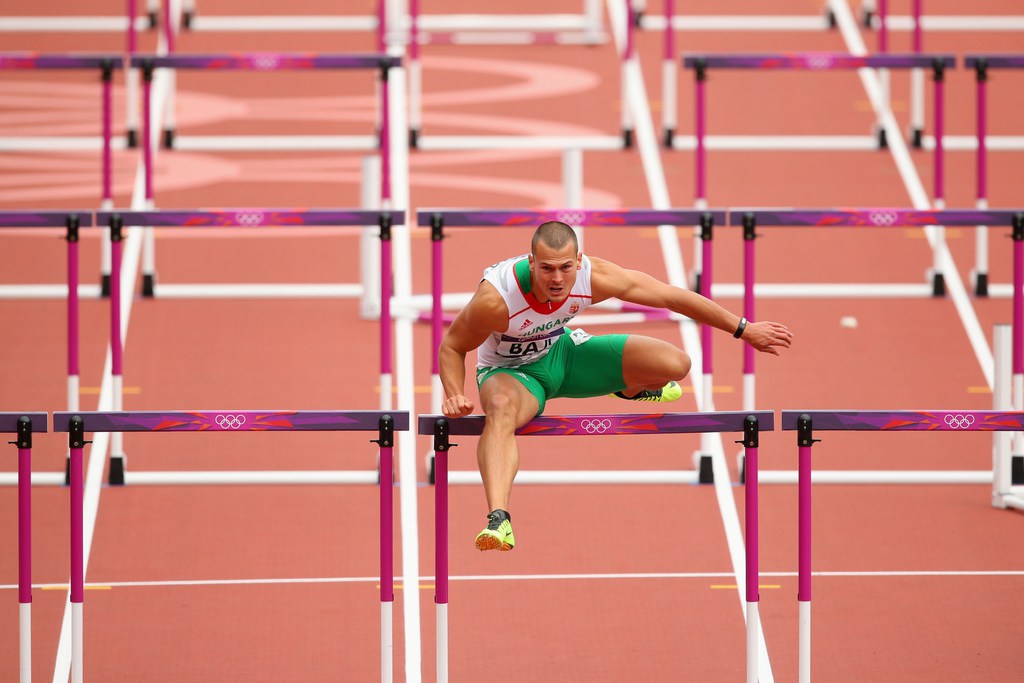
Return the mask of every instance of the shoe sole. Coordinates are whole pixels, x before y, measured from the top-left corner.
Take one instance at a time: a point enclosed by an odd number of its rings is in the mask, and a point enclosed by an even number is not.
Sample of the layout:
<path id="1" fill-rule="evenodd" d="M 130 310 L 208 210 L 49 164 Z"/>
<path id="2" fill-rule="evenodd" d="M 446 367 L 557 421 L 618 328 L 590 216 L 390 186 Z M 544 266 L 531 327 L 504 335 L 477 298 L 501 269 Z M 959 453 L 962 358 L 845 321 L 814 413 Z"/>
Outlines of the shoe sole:
<path id="1" fill-rule="evenodd" d="M 476 538 L 475 544 L 477 549 L 481 551 L 494 550 L 508 551 L 512 550 L 514 546 L 500 541 L 497 537 L 488 535 L 481 535 Z"/>

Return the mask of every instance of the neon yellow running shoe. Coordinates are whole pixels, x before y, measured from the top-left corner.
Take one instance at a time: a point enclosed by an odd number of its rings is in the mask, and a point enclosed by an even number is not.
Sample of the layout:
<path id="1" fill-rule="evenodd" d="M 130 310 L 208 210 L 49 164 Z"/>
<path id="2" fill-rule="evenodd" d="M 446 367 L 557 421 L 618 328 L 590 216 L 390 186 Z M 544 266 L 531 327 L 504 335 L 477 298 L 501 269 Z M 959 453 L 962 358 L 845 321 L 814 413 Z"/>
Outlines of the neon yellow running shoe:
<path id="1" fill-rule="evenodd" d="M 665 386 L 657 390 L 642 390 L 636 395 L 627 397 L 620 391 L 613 394 L 615 396 L 627 400 L 649 402 L 670 402 L 678 400 L 682 395 L 682 388 L 676 381 L 669 381 Z"/>
<path id="2" fill-rule="evenodd" d="M 476 547 L 481 551 L 492 550 L 511 551 L 515 545 L 515 540 L 511 525 L 509 514 L 505 510 L 497 509 L 488 514 L 488 525 L 477 536 L 475 540 Z"/>

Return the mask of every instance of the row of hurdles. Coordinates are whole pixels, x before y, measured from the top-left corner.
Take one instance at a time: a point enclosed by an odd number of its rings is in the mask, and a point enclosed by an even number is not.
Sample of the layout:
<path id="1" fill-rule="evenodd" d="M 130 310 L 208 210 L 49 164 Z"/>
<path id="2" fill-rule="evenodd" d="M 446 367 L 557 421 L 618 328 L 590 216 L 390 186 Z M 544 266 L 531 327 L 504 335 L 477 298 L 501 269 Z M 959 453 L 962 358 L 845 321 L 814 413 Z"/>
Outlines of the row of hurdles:
<path id="1" fill-rule="evenodd" d="M 1012 242 L 1012 284 L 1006 288 L 1012 299 L 1010 338 L 1011 355 L 1005 373 L 1012 376 L 1012 401 L 994 404 L 995 409 L 1024 406 L 1024 210 L 919 210 L 884 208 L 844 209 L 797 209 L 737 208 L 700 211 L 684 209 L 555 210 L 425 209 L 417 212 L 416 223 L 431 230 L 431 293 L 406 301 L 392 296 L 393 278 L 409 275 L 392 271 L 393 231 L 405 225 L 405 212 L 344 209 L 315 209 L 311 210 L 250 208 L 244 209 L 99 212 L 69 210 L 0 212 L 0 227 L 65 228 L 67 241 L 68 363 L 68 410 L 78 410 L 79 230 L 106 225 L 109 229 L 112 269 L 110 293 L 110 337 L 115 411 L 123 408 L 123 366 L 121 302 L 125 292 L 121 282 L 121 258 L 125 228 L 248 228 L 332 226 L 373 226 L 380 241 L 379 270 L 372 279 L 380 281 L 380 368 L 382 401 L 392 393 L 392 310 L 399 316 L 412 315 L 430 320 L 433 349 L 439 348 L 447 309 L 464 305 L 465 296 L 443 293 L 443 244 L 446 228 L 521 228 L 552 220 L 563 221 L 578 229 L 588 227 L 620 229 L 647 226 L 700 226 L 705 269 L 699 282 L 699 293 L 713 299 L 712 247 L 715 225 L 741 227 L 744 246 L 743 316 L 756 321 L 756 300 L 763 287 L 756 282 L 755 231 L 775 227 L 868 228 L 924 227 L 941 225 L 1010 227 Z M 711 329 L 702 328 L 700 368 L 705 405 L 712 405 L 713 371 Z M 743 369 L 744 409 L 753 410 L 755 403 L 755 353 L 745 345 Z M 668 312 L 643 309 L 618 303 L 620 312 L 647 320 L 668 318 Z M 436 354 L 432 358 L 432 410 L 440 413 L 441 389 Z M 110 474 L 111 483 L 124 483 L 124 454 L 115 454 Z M 898 285 L 879 285 L 848 291 L 848 295 L 873 296 L 882 288 L 899 289 Z M 940 296 L 944 291 L 922 283 L 911 296 Z M 359 297 L 364 288 L 357 283 L 348 287 L 346 296 Z"/>
<path id="2" fill-rule="evenodd" d="M 396 431 L 407 431 L 413 426 L 408 411 L 289 411 L 218 410 L 212 411 L 147 411 L 53 412 L 52 432 L 67 433 L 70 452 L 70 578 L 69 597 L 72 613 L 72 681 L 83 681 L 83 619 L 85 576 L 83 550 L 83 455 L 88 433 L 111 432 L 233 432 L 278 431 L 375 432 L 379 452 L 381 655 L 381 680 L 391 682 L 393 674 L 392 605 L 394 599 L 393 538 L 393 452 Z M 598 436 L 741 433 L 745 459 L 745 568 L 741 583 L 745 586 L 747 682 L 757 683 L 761 641 L 759 609 L 758 520 L 758 453 L 760 432 L 776 430 L 776 417 L 773 411 L 734 411 L 724 412 L 539 416 L 516 432 L 523 436 Z M 812 569 L 811 531 L 812 453 L 816 433 L 828 431 L 926 432 L 992 432 L 1003 435 L 1024 432 L 1024 411 L 901 410 L 833 411 L 782 410 L 779 423 L 783 431 L 796 431 L 799 459 L 798 548 L 799 670 L 801 683 L 810 681 Z M 452 436 L 480 436 L 486 421 L 482 415 L 450 420 L 438 415 L 420 415 L 414 426 L 418 434 L 431 436 L 436 460 L 435 499 L 435 568 L 437 619 L 437 681 L 448 681 L 448 462 Z M 51 423 L 47 412 L 0 412 L 0 433 L 14 434 L 18 455 L 18 581 L 21 683 L 31 682 L 31 605 L 32 599 L 31 454 L 35 435 L 48 433 Z M 1024 509 L 1024 486 L 1012 486 L 1004 479 L 998 507 Z"/>
<path id="3" fill-rule="evenodd" d="M 195 0 L 186 0 L 178 6 L 162 2 L 162 43 L 169 56 L 175 52 L 176 33 L 181 30 L 279 31 L 376 31 L 375 49 L 382 54 L 394 47 L 409 47 L 410 93 L 410 140 L 415 147 L 420 137 L 422 76 L 421 46 L 429 44 L 503 44 L 514 45 L 565 44 L 598 44 L 607 41 L 600 0 L 586 0 L 579 14 L 539 15 L 422 15 L 419 1 L 380 0 L 372 16 L 205 17 L 195 24 Z M 840 25 L 832 2 L 824 2 L 824 10 L 819 16 L 677 16 L 674 0 L 665 0 L 661 17 L 648 12 L 645 0 L 624 0 L 609 5 L 612 20 L 624 23 L 620 57 L 624 65 L 634 55 L 635 30 L 659 30 L 664 33 L 663 100 L 663 130 L 670 147 L 676 125 L 675 32 L 679 30 L 829 30 Z M 935 30 L 963 30 L 965 25 L 981 30 L 1005 29 L 1011 23 L 1018 27 L 1021 17 L 923 17 L 922 2 L 916 0 L 910 16 L 891 21 L 884 1 L 876 8 L 863 4 L 864 27 L 878 29 L 877 54 L 889 54 L 889 24 L 902 25 L 901 19 L 908 20 L 914 55 L 922 55 L 925 21 Z M 910 138 L 915 146 L 922 146 L 924 125 L 923 70 L 928 65 L 912 67 Z M 135 2 L 129 2 L 122 26 L 126 29 L 127 55 L 130 61 L 137 53 L 137 22 Z M 133 103 L 128 103 L 128 140 L 135 141 L 137 114 Z M 157 3 L 149 2 L 148 28 L 157 27 Z M 47 22 L 42 18 L 24 21 L 26 27 L 46 30 Z M 133 69 L 128 84 L 130 93 L 137 92 L 137 72 Z M 631 130 L 630 118 L 624 113 L 624 132 Z"/>
<path id="4" fill-rule="evenodd" d="M 129 60 L 118 54 L 49 54 L 0 52 L 0 70 L 100 69 L 102 81 L 101 208 L 113 209 L 112 77 L 115 70 L 141 68 L 143 76 L 143 122 L 141 152 L 145 206 L 151 209 L 155 204 L 153 124 L 160 119 L 153 107 L 163 113 L 163 145 L 189 150 L 318 149 L 380 153 L 378 205 L 389 208 L 400 194 L 397 184 L 407 182 L 405 147 L 411 146 L 426 150 L 491 149 L 509 146 L 567 150 L 612 150 L 632 147 L 632 124 L 624 121 L 620 136 L 590 136 L 552 140 L 549 136 L 421 136 L 417 122 L 410 120 L 409 136 L 390 121 L 404 111 L 404 77 L 388 78 L 392 70 L 402 71 L 402 59 L 382 52 L 365 54 L 253 53 L 138 55 Z M 1024 138 L 988 133 L 987 92 L 991 69 L 1024 69 L 1024 55 L 965 54 L 962 66 L 974 70 L 977 84 L 975 134 L 972 139 L 947 135 L 944 128 L 945 71 L 955 67 L 958 59 L 952 54 L 893 54 L 859 55 L 830 52 L 789 52 L 761 54 L 685 54 L 680 62 L 695 73 L 695 135 L 677 138 L 674 123 L 665 125 L 665 145 L 672 149 L 694 149 L 695 207 L 706 208 L 708 192 L 707 151 L 752 149 L 841 151 L 879 149 L 889 144 L 885 134 L 888 105 L 880 109 L 874 135 L 789 136 L 769 135 L 707 135 L 707 81 L 710 70 L 803 71 L 836 71 L 869 68 L 885 73 L 890 69 L 931 70 L 934 78 L 934 134 L 926 138 L 933 152 L 932 205 L 941 210 L 946 204 L 945 149 L 974 149 L 976 158 L 976 207 L 983 211 L 989 207 L 988 150 L 1024 150 Z M 272 70 L 379 70 L 376 133 L 365 135 L 300 136 L 180 136 L 175 132 L 173 100 L 161 98 L 154 106 L 153 79 L 157 70 L 173 74 L 178 70 L 267 72 Z M 976 230 L 974 291 L 981 296 L 988 292 L 987 231 Z M 146 239 L 146 266 L 155 259 L 153 241 Z M 53 149 L 61 138 L 38 141 L 39 149 Z M 1 144 L 16 149 L 29 149 L 23 139 Z M 135 144 L 135 130 L 128 124 L 127 144 Z M 938 288 L 945 286 L 937 267 L 933 285 Z M 695 255 L 695 273 L 703 268 L 700 250 Z M 168 99 L 173 93 L 173 83 L 159 91 Z M 146 272 L 147 286 L 152 287 L 153 273 Z M 665 101 L 674 109 L 675 95 Z M 936 240 L 945 240 L 939 229 Z"/>

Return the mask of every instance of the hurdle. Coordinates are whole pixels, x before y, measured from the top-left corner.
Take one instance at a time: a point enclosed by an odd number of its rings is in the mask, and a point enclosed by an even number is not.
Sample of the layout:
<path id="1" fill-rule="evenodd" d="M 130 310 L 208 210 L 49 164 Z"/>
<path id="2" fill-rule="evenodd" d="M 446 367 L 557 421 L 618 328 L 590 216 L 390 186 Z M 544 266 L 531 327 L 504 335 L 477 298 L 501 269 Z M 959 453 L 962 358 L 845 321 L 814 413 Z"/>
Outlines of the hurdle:
<path id="1" fill-rule="evenodd" d="M 442 339 L 446 298 L 443 294 L 443 243 L 445 227 L 500 227 L 513 228 L 534 227 L 546 221 L 562 221 L 577 229 L 584 227 L 610 227 L 615 228 L 668 225 L 677 226 L 698 224 L 709 228 L 714 223 L 724 224 L 727 215 L 724 210 L 656 209 L 584 210 L 580 209 L 523 210 L 513 209 L 422 209 L 417 212 L 418 226 L 431 228 L 431 265 L 432 279 L 431 306 L 432 368 L 432 410 L 439 414 L 443 400 L 443 389 L 440 381 L 437 354 Z M 599 319 L 603 323 L 651 320 L 683 319 L 666 311 L 612 301 L 594 308 L 617 311 Z M 614 480 L 628 480 L 634 483 L 692 482 L 694 472 L 617 472 L 609 476 Z M 573 473 L 520 472 L 521 480 L 533 483 L 597 483 Z M 707 378 L 710 374 L 711 360 L 710 329 L 705 329 L 702 336 L 702 345 L 705 397 L 710 400 L 712 388 Z M 700 481 L 710 482 L 710 459 L 701 456 L 698 462 Z M 471 473 L 452 472 L 451 483 L 474 483 L 480 480 Z M 464 304 L 466 297 L 447 297 L 448 303 Z M 581 325 L 586 322 L 584 313 L 577 320 Z M 596 473 L 586 473 L 587 476 L 603 476 Z"/>
<path id="2" fill-rule="evenodd" d="M 1024 15 L 924 15 L 921 0 L 912 0 L 910 15 L 892 15 L 888 13 L 887 0 L 877 0 L 877 9 L 862 13 L 864 26 L 881 32 L 885 30 L 894 31 L 913 31 L 925 29 L 938 32 L 983 31 L 1003 32 L 1024 30 Z M 864 6 L 872 4 L 865 0 Z"/>
<path id="3" fill-rule="evenodd" d="M 47 432 L 48 414 L 43 412 L 20 413 L 16 412 L 0 412 L 0 433 L 16 433 L 16 441 L 9 442 L 17 447 L 18 521 L 18 553 L 19 639 L 19 683 L 32 683 L 31 658 L 32 654 L 31 633 L 32 573 L 31 536 L 31 494 L 32 478 L 31 455 L 33 433 L 43 433 Z"/>
<path id="4" fill-rule="evenodd" d="M 381 150 L 381 198 L 383 208 L 389 208 L 392 193 L 390 155 L 394 147 L 389 112 L 391 99 L 400 97 L 400 92 L 390 93 L 389 69 L 401 66 L 401 58 L 379 54 L 241 53 L 233 54 L 157 56 L 147 55 L 139 57 L 143 78 L 143 156 L 146 208 L 154 209 L 153 186 L 152 136 L 150 128 L 153 71 L 157 68 L 176 69 L 265 71 L 323 69 L 346 70 L 380 69 L 382 86 L 379 93 L 381 118 L 379 135 L 359 136 L 287 136 L 234 136 L 230 145 L 220 145 L 196 135 L 193 141 L 175 136 L 173 118 L 168 114 L 163 136 L 164 146 L 193 150 L 230 149 L 286 149 L 286 139 L 299 138 L 306 149 Z M 155 280 L 155 241 L 151 231 L 147 231 L 144 243 L 143 270 L 143 295 L 153 295 Z"/>
<path id="5" fill-rule="evenodd" d="M 251 431 L 377 431 L 380 463 L 380 478 L 361 483 L 380 484 L 380 576 L 382 681 L 390 682 L 392 678 L 393 531 L 392 508 L 394 432 L 409 430 L 409 412 L 349 411 L 303 411 L 203 410 L 205 411 L 57 412 L 53 414 L 54 432 L 68 432 L 72 459 L 70 492 L 71 502 L 71 554 L 70 599 L 72 610 L 72 680 L 81 683 L 83 664 L 84 541 L 83 532 L 83 452 L 86 432 L 196 432 L 217 433 Z M 318 483 L 338 483 L 322 478 Z"/>
<path id="6" fill-rule="evenodd" d="M 683 55 L 683 66 L 694 70 L 696 123 L 695 148 L 695 207 L 707 207 L 707 184 L 706 161 L 707 149 L 855 151 L 882 148 L 888 145 L 883 124 L 878 122 L 877 136 L 722 136 L 717 139 L 706 135 L 706 82 L 708 69 L 747 69 L 833 71 L 837 70 L 929 67 L 933 70 L 936 143 L 933 156 L 934 180 L 933 203 L 937 209 L 945 209 L 943 126 L 944 70 L 955 65 L 955 56 L 938 54 L 896 55 L 890 54 L 867 56 L 842 53 L 792 52 L 794 53 Z M 945 293 L 945 285 L 938 259 L 939 248 L 935 248 L 935 266 L 931 277 L 936 297 Z M 700 289 L 700 279 L 704 265 L 701 257 L 695 256 L 695 289 Z M 677 140 L 673 142 L 672 148 L 679 149 L 688 147 Z M 937 240 L 945 240 L 940 229 Z M 701 253 L 695 246 L 695 254 Z"/>
<path id="7" fill-rule="evenodd" d="M 814 438 L 815 431 L 932 431 L 955 432 L 978 431 L 1024 431 L 1024 412 L 930 410 L 926 411 L 807 411 L 783 410 L 781 416 L 781 430 L 796 431 L 799 456 L 799 568 L 798 572 L 799 636 L 799 683 L 809 683 L 811 670 L 811 602 L 812 564 L 811 537 L 811 504 L 812 478 L 812 446 L 819 440 Z M 1024 498 L 1018 498 L 1017 505 L 1024 504 Z"/>
<path id="8" fill-rule="evenodd" d="M 964 56 L 964 67 L 974 70 L 976 81 L 976 136 L 973 146 L 976 152 L 976 205 L 979 210 L 988 209 L 988 168 L 987 159 L 988 150 L 1024 150 L 1024 136 L 992 136 L 987 133 L 987 89 L 990 69 L 1024 69 L 1024 54 L 1010 55 L 970 54 Z M 988 296 L 990 289 L 988 277 L 988 232 L 986 226 L 978 226 L 976 234 L 975 257 L 975 266 L 971 273 L 976 296 Z M 994 284 L 992 291 L 1006 291 L 1006 287 Z"/>
<path id="9" fill-rule="evenodd" d="M 223 210 L 99 212 L 96 217 L 98 224 L 108 225 L 110 231 L 112 271 L 111 296 L 111 342 L 114 408 L 117 412 L 123 407 L 123 377 L 120 311 L 120 273 L 122 257 L 123 229 L 128 226 L 199 228 L 248 228 L 274 226 L 362 226 L 375 223 L 379 226 L 381 289 L 380 342 L 380 382 L 382 409 L 390 409 L 392 378 L 391 355 L 391 284 L 392 266 L 391 227 L 404 224 L 404 213 L 341 209 L 301 210 L 287 209 L 232 209 Z M 179 475 L 168 475 L 172 480 L 154 474 L 126 477 L 126 458 L 118 438 L 112 438 L 111 453 L 110 484 L 123 484 L 129 481 L 140 483 L 266 483 L 269 473 L 253 473 L 252 477 L 239 479 L 223 472 L 208 482 L 202 473 L 196 473 L 194 478 L 178 479 Z M 322 295 L 359 296 L 363 290 L 362 285 L 316 285 Z M 360 482 L 365 477 L 360 473 L 337 472 L 335 476 L 339 482 Z M 188 297 L 210 285 L 179 285 L 179 292 Z M 287 296 L 301 290 L 308 295 L 312 288 L 297 289 L 293 286 L 278 294 Z M 306 482 L 301 473 L 294 473 L 290 483 Z M 319 477 L 306 483 L 322 482 Z"/>
<path id="10" fill-rule="evenodd" d="M 742 432 L 744 445 L 751 467 L 750 477 L 744 485 L 746 506 L 746 570 L 745 574 L 747 682 L 756 683 L 758 679 L 758 644 L 760 637 L 758 605 L 758 553 L 757 454 L 760 431 L 774 430 L 774 413 L 769 411 L 755 412 L 722 412 L 541 416 L 535 418 L 515 432 L 522 436 L 567 436 L 647 434 L 713 433 Z M 432 435 L 435 464 L 435 571 L 437 618 L 437 682 L 442 683 L 448 681 L 448 474 L 448 450 L 458 444 L 450 443 L 450 436 L 480 436 L 485 426 L 485 416 L 475 415 L 450 420 L 440 415 L 419 415 L 417 432 L 421 435 Z"/>
<path id="11" fill-rule="evenodd" d="M 935 278 L 931 286 L 899 283 L 851 284 L 757 285 L 756 280 L 755 230 L 764 227 L 856 227 L 885 229 L 903 227 L 953 226 L 972 227 L 982 224 L 1013 225 L 1014 301 L 1014 340 L 1018 346 L 1024 343 L 1024 325 L 1019 321 L 1024 289 L 1024 212 L 1007 210 L 921 210 L 890 208 L 824 209 L 789 209 L 729 208 L 729 226 L 742 226 L 744 245 L 744 281 L 739 288 L 744 300 L 743 316 L 756 321 L 755 300 L 757 296 L 812 297 L 927 297 L 944 294 L 945 286 L 937 260 Z M 755 355 L 750 348 L 744 351 L 744 407 L 750 410 L 755 403 Z M 725 285 L 709 288 L 716 296 L 736 292 L 736 288 Z M 703 240 L 705 263 L 710 263 L 710 238 Z M 1021 392 L 1024 396 L 1024 359 L 1014 373 L 1020 373 Z M 710 280 L 710 270 L 701 280 L 702 288 L 706 279 Z"/>
<path id="12" fill-rule="evenodd" d="M 662 31 L 663 37 L 662 84 L 662 127 L 665 148 L 672 148 L 678 122 L 677 113 L 677 69 L 675 41 L 675 32 L 682 31 L 819 31 L 835 28 L 836 24 L 835 16 L 828 6 L 820 16 L 789 16 L 759 15 L 755 16 L 677 15 L 675 11 L 675 0 L 664 0 L 663 16 L 646 14 L 646 0 L 633 0 L 633 23 L 640 30 Z"/>
<path id="13" fill-rule="evenodd" d="M 97 285 L 79 285 L 79 229 L 93 227 L 93 213 L 89 210 L 50 211 L 0 211 L 0 231 L 7 228 L 65 228 L 64 238 L 67 243 L 66 256 L 66 284 L 0 285 L 0 299 L 24 298 L 39 299 L 66 297 L 67 378 L 66 382 L 68 410 L 79 410 L 79 297 L 99 298 L 101 288 Z M 67 466 L 64 473 L 36 473 L 33 478 L 35 484 L 60 485 L 68 484 Z M 15 477 L 0 476 L 0 485 L 12 485 L 18 482 Z"/>
<path id="14" fill-rule="evenodd" d="M 762 136 L 705 136 L 707 71 L 712 68 L 726 69 L 834 71 L 868 68 L 875 69 L 931 69 L 935 86 L 935 124 L 937 129 L 942 120 L 942 101 L 945 70 L 956 66 L 955 57 L 950 54 L 926 53 L 861 55 L 837 52 L 785 52 L 781 53 L 689 54 L 682 55 L 683 66 L 694 70 L 696 134 L 694 139 L 666 139 L 672 149 L 696 149 L 699 158 L 697 164 L 697 199 L 704 199 L 703 157 L 705 148 L 735 150 L 787 150 L 854 151 L 884 148 L 888 145 L 884 129 L 879 120 L 875 136 L 771 136 L 767 139 Z M 941 153 L 937 150 L 936 163 L 941 162 Z"/>
<path id="15" fill-rule="evenodd" d="M 430 15 L 420 16 L 420 0 L 410 0 L 409 25 L 409 126 L 409 143 L 412 148 L 441 150 L 462 149 L 490 149 L 511 144 L 518 148 L 546 148 L 556 143 L 560 149 L 568 146 L 563 141 L 551 140 L 543 136 L 427 136 L 422 133 L 422 77 L 421 44 L 504 44 L 528 46 L 542 44 L 597 44 L 605 42 L 600 0 L 586 0 L 583 14 L 558 16 L 532 15 L 456 16 L 457 23 L 447 24 L 440 20 L 432 22 Z M 622 109 L 620 140 L 616 141 L 612 135 L 581 140 L 574 145 L 587 149 L 620 149 L 632 147 L 633 127 L 628 107 Z M 627 21 L 625 45 L 620 53 L 621 88 L 624 102 L 631 63 L 635 63 L 633 25 Z"/>
<path id="16" fill-rule="evenodd" d="M 32 52 L 0 52 L 0 70 L 79 70 L 100 69 L 102 99 L 100 144 L 102 169 L 101 186 L 101 201 L 103 209 L 112 207 L 112 143 L 111 122 L 112 80 L 114 70 L 124 66 L 124 57 L 116 54 L 47 54 Z M 0 138 L 0 151 L 49 150 L 59 149 L 63 150 L 92 151 L 97 145 L 92 137 L 77 137 L 43 138 L 24 136 L 12 138 Z"/>
<path id="17" fill-rule="evenodd" d="M 164 146 L 195 151 L 254 149 L 309 149 L 359 151 L 379 149 L 387 138 L 386 118 L 388 95 L 388 70 L 401 66 L 401 57 L 372 53 L 352 53 L 348 54 L 267 52 L 263 53 L 235 53 L 192 55 L 137 55 L 136 59 L 143 71 L 143 107 L 148 110 L 151 98 L 149 86 L 152 80 L 154 69 L 161 68 L 172 70 L 229 70 L 259 72 L 290 70 L 362 70 L 379 69 L 384 87 L 380 93 L 384 127 L 380 135 L 354 136 L 231 136 L 231 140 L 205 139 L 201 136 L 178 136 L 174 129 L 173 116 L 168 115 L 162 141 Z M 299 137 L 289 148 L 283 137 Z"/>

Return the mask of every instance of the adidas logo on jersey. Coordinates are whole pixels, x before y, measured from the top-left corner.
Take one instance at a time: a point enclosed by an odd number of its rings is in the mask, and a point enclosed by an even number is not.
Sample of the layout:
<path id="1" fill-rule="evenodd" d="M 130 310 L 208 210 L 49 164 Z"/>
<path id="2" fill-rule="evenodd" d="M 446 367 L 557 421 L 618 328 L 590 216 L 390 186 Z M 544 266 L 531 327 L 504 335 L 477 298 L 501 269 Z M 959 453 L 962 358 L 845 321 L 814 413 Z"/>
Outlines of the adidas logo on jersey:
<path id="1" fill-rule="evenodd" d="M 521 332 L 533 324 L 533 323 L 530 319 L 526 319 L 518 330 Z"/>

